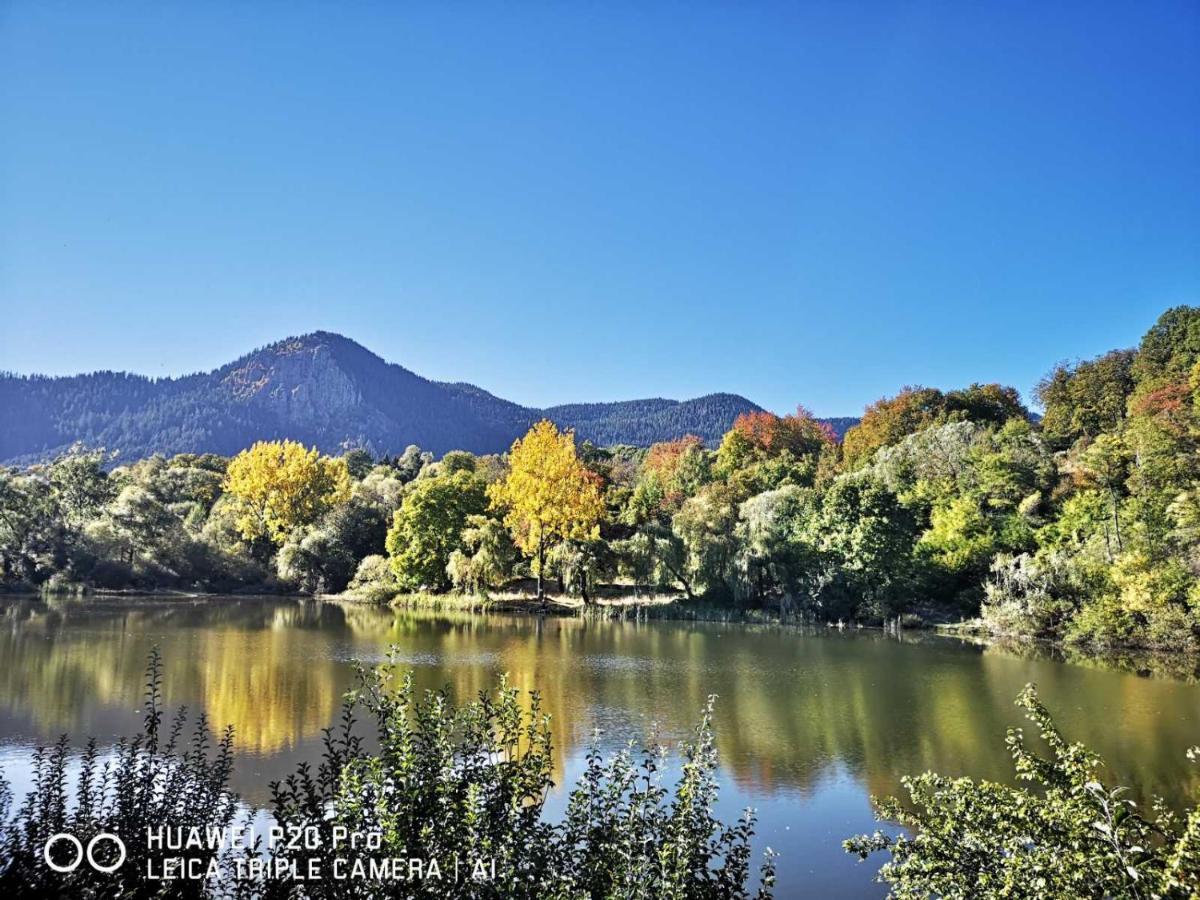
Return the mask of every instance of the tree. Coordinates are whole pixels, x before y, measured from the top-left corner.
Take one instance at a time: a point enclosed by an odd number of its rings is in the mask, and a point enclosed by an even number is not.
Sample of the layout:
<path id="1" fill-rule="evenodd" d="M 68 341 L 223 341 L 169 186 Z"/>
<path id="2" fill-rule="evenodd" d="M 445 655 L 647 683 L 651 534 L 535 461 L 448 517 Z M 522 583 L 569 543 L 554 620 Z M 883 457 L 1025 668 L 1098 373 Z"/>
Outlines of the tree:
<path id="1" fill-rule="evenodd" d="M 871 465 L 865 471 L 879 480 L 908 505 L 927 504 L 937 499 L 957 492 L 973 478 L 972 465 L 978 448 L 989 443 L 991 436 L 986 426 L 977 423 L 961 421 L 928 428 L 904 438 L 895 444 L 880 448 L 874 453 Z"/>
<path id="2" fill-rule="evenodd" d="M 440 475 L 449 475 L 458 472 L 464 472 L 475 473 L 477 464 L 476 458 L 473 454 L 463 451 L 454 450 L 446 453 L 436 466 Z"/>
<path id="3" fill-rule="evenodd" d="M 1192 368 L 1200 357 L 1200 307 L 1178 306 L 1164 312 L 1142 339 L 1132 366 L 1132 373 L 1138 392 L 1151 390 L 1173 381 L 1186 380 Z"/>
<path id="4" fill-rule="evenodd" d="M 105 456 L 104 450 L 88 451 L 77 445 L 66 454 L 56 459 L 48 468 L 48 478 L 54 498 L 68 527 L 75 529 L 79 528 L 98 512 L 115 494 L 114 487 L 103 467 Z"/>
<path id="5" fill-rule="evenodd" d="M 969 493 L 957 496 L 933 510 L 930 527 L 921 537 L 918 546 L 920 557 L 929 564 L 931 573 L 940 581 L 939 593 L 949 597 L 958 596 L 966 600 L 976 600 L 993 557 L 998 550 L 1009 549 L 1001 539 L 997 519 L 987 514 L 978 495 Z"/>
<path id="6" fill-rule="evenodd" d="M 44 479 L 22 475 L 0 468 L 0 581 L 41 583 L 68 564 L 66 531 L 58 505 L 54 501 L 50 487 Z"/>
<path id="7" fill-rule="evenodd" d="M 935 422 L 944 409 L 944 395 L 939 390 L 918 386 L 906 386 L 894 397 L 882 398 L 867 407 L 859 424 L 849 429 L 842 440 L 846 462 L 852 467 L 865 463 L 878 448 L 891 445 Z"/>
<path id="8" fill-rule="evenodd" d="M 972 421 L 992 424 L 1000 426 L 1014 419 L 1025 420 L 1029 418 L 1029 411 L 1022 402 L 1018 391 L 1014 388 L 996 383 L 981 384 L 976 382 L 966 388 L 947 391 L 944 402 L 946 421 Z"/>
<path id="9" fill-rule="evenodd" d="M 688 549 L 683 539 L 670 526 L 654 522 L 644 523 L 631 537 L 611 542 L 616 565 L 619 571 L 633 579 L 636 591 L 638 586 L 648 583 L 655 589 L 677 584 L 689 602 L 695 599 L 692 583 L 692 574 Z"/>
<path id="10" fill-rule="evenodd" d="M 485 515 L 473 515 L 468 517 L 461 535 L 464 548 L 451 552 L 447 567 L 447 573 L 456 588 L 473 593 L 481 593 L 501 583 L 509 574 L 519 555 L 509 533 L 502 522 Z"/>
<path id="11" fill-rule="evenodd" d="M 819 453 L 823 447 L 837 441 L 830 424 L 816 420 L 803 406 L 798 406 L 796 412 L 782 417 L 766 411 L 743 413 L 736 418 L 732 430 L 741 433 L 752 447 L 769 455 L 774 455 L 787 450 L 798 457 Z"/>
<path id="12" fill-rule="evenodd" d="M 598 527 L 605 513 L 598 477 L 587 469 L 577 455 L 573 431 L 560 432 L 552 422 L 543 420 L 533 426 L 525 436 L 514 443 L 509 455 L 509 470 L 504 479 L 490 486 L 488 490 L 493 506 L 504 511 L 504 520 L 522 551 L 534 559 L 538 599 L 545 603 L 544 580 L 546 553 L 556 542 L 564 540 L 588 540 L 598 536 Z"/>
<path id="13" fill-rule="evenodd" d="M 810 486 L 814 483 L 821 457 L 836 448 L 836 437 L 829 424 L 816 420 L 804 407 L 798 407 L 796 413 L 782 417 L 763 411 L 740 415 L 726 434 L 717 453 L 717 470 L 726 477 L 738 480 L 743 497 L 789 484 Z"/>
<path id="14" fill-rule="evenodd" d="M 420 472 L 423 467 L 433 462 L 433 454 L 422 450 L 416 445 L 408 445 L 402 454 L 393 460 L 388 461 L 389 465 L 394 468 L 402 481 L 407 482 L 414 480 Z"/>
<path id="15" fill-rule="evenodd" d="M 1104 491 L 1109 497 L 1115 547 L 1118 553 L 1124 549 L 1120 511 L 1121 499 L 1131 460 L 1129 451 L 1118 434 L 1102 434 L 1080 455 L 1076 471 L 1084 487 L 1093 487 Z M 1110 548 L 1109 553 L 1111 560 L 1112 552 Z"/>
<path id="16" fill-rule="evenodd" d="M 856 615 L 885 618 L 899 611 L 912 589 L 913 553 L 916 530 L 911 514 L 883 484 L 865 475 L 853 474 L 839 478 L 822 499 L 820 513 L 812 524 L 811 541 L 834 567 L 834 577 L 822 592 L 822 597 Z"/>
<path id="17" fill-rule="evenodd" d="M 314 448 L 308 451 L 299 443 L 285 440 L 258 443 L 237 455 L 229 464 L 225 484 L 226 489 L 238 504 L 237 528 L 246 541 L 267 540 L 282 546 L 294 528 L 313 523 L 337 503 L 344 502 L 350 495 L 351 480 L 345 460 L 323 456 Z"/>
<path id="18" fill-rule="evenodd" d="M 638 485 L 652 481 L 662 493 L 661 503 L 668 514 L 675 511 L 686 497 L 693 495 L 701 486 L 710 480 L 711 453 L 704 448 L 703 442 L 698 436 L 688 435 L 673 441 L 656 443 L 649 448 L 640 467 Z"/>
<path id="19" fill-rule="evenodd" d="M 987 424 L 1002 425 L 1013 418 L 1024 419 L 1029 415 L 1015 388 L 994 384 L 973 384 L 966 388 L 944 393 L 938 389 L 907 385 L 895 397 L 883 398 L 868 406 L 860 423 L 847 431 L 843 441 L 844 458 L 852 468 L 865 464 L 880 447 L 889 446 L 928 427 L 954 421 L 969 421 Z"/>
<path id="20" fill-rule="evenodd" d="M 287 541 L 280 549 L 277 560 L 277 572 L 283 580 L 295 583 L 303 590 L 311 592 L 339 592 L 345 589 L 354 575 L 359 561 L 383 550 L 390 517 L 379 507 L 358 496 L 353 496 L 348 502 L 339 504 L 326 513 L 314 526 L 295 529 Z"/>
<path id="21" fill-rule="evenodd" d="M 124 547 L 123 553 L 125 562 L 132 565 L 137 553 L 153 554 L 156 549 L 164 544 L 171 531 L 179 526 L 178 520 L 144 487 L 138 484 L 129 484 L 124 487 L 107 511 L 115 531 Z"/>
<path id="22" fill-rule="evenodd" d="M 738 518 L 739 494 L 726 482 L 714 482 L 701 490 L 697 495 L 686 500 L 672 519 L 672 531 L 681 540 L 686 552 L 686 574 L 678 580 L 692 588 L 700 587 L 707 592 L 732 594 L 735 586 L 733 577 L 738 543 L 736 529 Z"/>
<path id="23" fill-rule="evenodd" d="M 451 474 L 419 479 L 413 483 L 400 509 L 395 512 L 392 526 L 387 534 L 386 546 L 397 581 L 407 590 L 430 589 L 439 591 L 449 589 L 451 582 L 447 569 L 452 553 L 464 549 L 463 532 L 471 517 L 482 514 L 488 505 L 484 482 L 473 473 L 459 470 Z"/>
<path id="24" fill-rule="evenodd" d="M 816 502 L 813 490 L 791 485 L 755 495 L 742 503 L 739 512 L 739 537 L 742 545 L 741 556 L 745 575 L 755 596 L 762 603 L 771 589 L 778 588 L 787 597 L 802 591 L 811 594 L 811 582 L 819 568 L 815 550 L 805 534 L 816 512 Z"/>
<path id="25" fill-rule="evenodd" d="M 345 453 L 342 458 L 346 463 L 349 474 L 356 481 L 360 480 L 370 472 L 374 465 L 374 460 L 369 452 L 361 448 L 356 448 Z"/>
<path id="26" fill-rule="evenodd" d="M 1037 385 L 1036 396 L 1043 407 L 1042 432 L 1050 440 L 1061 446 L 1067 446 L 1082 437 L 1093 439 L 1103 432 L 1116 430 L 1126 415 L 1127 400 L 1133 389 L 1132 363 L 1135 355 L 1132 350 L 1114 350 L 1095 359 L 1074 364 L 1060 363 Z"/>

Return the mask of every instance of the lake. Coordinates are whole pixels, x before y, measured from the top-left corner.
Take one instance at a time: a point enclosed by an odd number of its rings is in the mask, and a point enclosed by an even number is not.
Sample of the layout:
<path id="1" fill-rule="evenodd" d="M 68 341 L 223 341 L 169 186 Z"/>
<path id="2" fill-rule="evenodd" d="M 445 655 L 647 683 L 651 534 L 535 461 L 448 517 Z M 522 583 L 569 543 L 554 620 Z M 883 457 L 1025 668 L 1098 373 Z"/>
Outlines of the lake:
<path id="1" fill-rule="evenodd" d="M 460 698 L 487 688 L 504 672 L 517 687 L 540 690 L 554 730 L 556 782 L 573 783 L 592 740 L 609 750 L 650 734 L 673 743 L 693 728 L 709 694 L 716 694 L 715 732 L 722 765 L 721 817 L 729 821 L 746 805 L 759 811 L 758 845 L 778 851 L 779 897 L 880 898 L 887 891 L 871 879 L 882 858 L 863 865 L 840 849 L 842 838 L 876 828 L 868 797 L 898 792 L 902 775 L 926 771 L 1011 781 L 1011 764 L 1003 744 L 1005 728 L 1024 721 L 1012 702 L 1024 684 L 1032 680 L 1070 740 L 1082 740 L 1106 758 L 1110 780 L 1129 786 L 1138 799 L 1161 793 L 1178 806 L 1200 789 L 1200 768 L 1187 763 L 1185 750 L 1200 741 L 1200 689 L 1190 663 L 1106 665 L 1066 661 L 1048 652 L 1018 652 L 925 634 L 674 622 L 593 622 L 580 619 L 401 611 L 288 598 L 119 599 L 0 599 L 0 765 L 19 794 L 26 782 L 32 748 L 68 732 L 77 746 L 90 734 L 106 742 L 137 729 L 147 653 L 157 645 L 163 654 L 166 704 L 206 711 L 215 729 L 235 725 L 238 756 L 233 786 L 250 805 L 267 803 L 270 783 L 319 755 L 322 729 L 336 721 L 343 693 L 354 684 L 354 664 L 385 661 L 390 645 L 421 687 L 447 687 Z M 561 789 L 549 805 L 561 809 Z"/>

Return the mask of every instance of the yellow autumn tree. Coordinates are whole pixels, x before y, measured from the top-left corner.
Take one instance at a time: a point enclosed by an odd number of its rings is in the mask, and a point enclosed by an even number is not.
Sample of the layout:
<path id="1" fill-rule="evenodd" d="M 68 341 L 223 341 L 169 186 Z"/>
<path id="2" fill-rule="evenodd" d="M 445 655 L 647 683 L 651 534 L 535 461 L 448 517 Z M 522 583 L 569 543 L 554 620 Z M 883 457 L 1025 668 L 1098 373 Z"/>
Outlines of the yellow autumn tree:
<path id="1" fill-rule="evenodd" d="M 573 431 L 560 432 L 552 422 L 544 420 L 534 425 L 525 436 L 514 443 L 509 454 L 509 469 L 505 477 L 488 488 L 493 507 L 504 511 L 504 520 L 520 549 L 534 560 L 538 598 L 545 600 L 543 578 L 546 551 L 559 541 L 592 539 L 598 535 L 598 527 L 605 510 L 598 477 L 588 470 L 577 456 Z"/>
<path id="2" fill-rule="evenodd" d="M 349 499 L 351 483 L 345 459 L 323 456 L 314 448 L 307 450 L 301 443 L 284 440 L 257 443 L 237 455 L 228 465 L 224 488 L 237 504 L 236 527 L 248 542 L 266 537 L 280 546 L 296 527 L 312 523 L 333 506 Z"/>

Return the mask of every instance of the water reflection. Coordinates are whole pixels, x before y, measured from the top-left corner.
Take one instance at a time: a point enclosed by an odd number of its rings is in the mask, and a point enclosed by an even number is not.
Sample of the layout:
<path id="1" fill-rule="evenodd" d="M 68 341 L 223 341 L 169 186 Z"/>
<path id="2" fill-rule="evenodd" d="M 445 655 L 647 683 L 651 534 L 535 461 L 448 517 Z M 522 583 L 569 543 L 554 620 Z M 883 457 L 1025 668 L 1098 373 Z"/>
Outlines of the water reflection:
<path id="1" fill-rule="evenodd" d="M 642 623 L 401 612 L 360 606 L 274 598 L 232 598 L 220 600 L 0 600 L 0 740 L 7 748 L 51 739 L 64 732 L 110 739 L 135 729 L 146 657 L 155 644 L 163 651 L 165 700 L 207 712 L 215 730 L 232 723 L 240 756 L 234 785 L 250 802 L 266 802 L 268 782 L 320 753 L 321 730 L 336 720 L 343 693 L 353 685 L 353 662 L 380 662 L 391 644 L 422 688 L 448 685 L 459 698 L 490 688 L 504 671 L 519 688 L 539 690 L 554 723 L 556 779 L 569 776 L 597 727 L 611 744 L 652 731 L 669 742 L 689 732 L 709 694 L 717 693 L 716 736 L 726 776 L 736 789 L 729 805 L 810 803 L 809 813 L 832 803 L 856 824 L 867 816 L 866 795 L 896 793 L 901 775 L 928 770 L 1010 781 L 1012 766 L 1001 741 L 1006 727 L 1022 722 L 1012 701 L 1026 681 L 1035 681 L 1068 737 L 1088 743 L 1108 761 L 1111 778 L 1132 787 L 1138 797 L 1163 794 L 1177 804 L 1200 789 L 1200 775 L 1185 761 L 1185 748 L 1200 741 L 1200 691 L 1193 663 L 1157 664 L 1120 659 L 1113 669 L 1036 648 L 985 646 L 919 634 L 897 639 L 876 633 L 804 632 L 791 628 L 656 622 Z"/>

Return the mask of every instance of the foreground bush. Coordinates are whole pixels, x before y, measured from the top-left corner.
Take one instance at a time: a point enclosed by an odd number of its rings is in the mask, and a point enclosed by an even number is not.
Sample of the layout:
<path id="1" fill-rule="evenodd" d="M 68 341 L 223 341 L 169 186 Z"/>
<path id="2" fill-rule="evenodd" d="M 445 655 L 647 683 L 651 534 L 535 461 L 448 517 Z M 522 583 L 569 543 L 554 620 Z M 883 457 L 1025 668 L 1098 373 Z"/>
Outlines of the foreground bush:
<path id="1" fill-rule="evenodd" d="M 1155 801 L 1153 818 L 1145 818 L 1120 789 L 1105 788 L 1096 777 L 1102 761 L 1079 743 L 1066 743 L 1030 684 L 1017 700 L 1050 749 L 1049 759 L 1031 752 L 1020 729 L 1011 729 L 1006 739 L 1018 779 L 1038 785 L 1037 792 L 967 778 L 951 779 L 931 773 L 903 780 L 909 795 L 907 804 L 895 798 L 876 802 L 879 818 L 899 822 L 912 828 L 915 836 L 864 835 L 845 841 L 845 849 L 865 859 L 877 851 L 891 853 L 879 874 L 895 898 L 1030 898 L 1034 900 L 1189 898 L 1200 896 L 1200 807 L 1193 807 L 1181 818 L 1170 812 L 1162 801 Z M 1193 748 L 1188 757 L 1197 759 L 1200 749 Z"/>
<path id="2" fill-rule="evenodd" d="M 275 788 L 274 817 L 283 827 L 320 830 L 329 849 L 335 828 L 384 835 L 381 849 L 321 851 L 324 868 L 333 858 L 403 857 L 437 861 L 443 874 L 460 871 L 462 883 L 428 880 L 392 885 L 312 884 L 303 893 L 310 897 L 391 896 L 417 897 L 642 898 L 738 898 L 750 896 L 750 844 L 754 821 L 750 815 L 729 827 L 714 819 L 716 757 L 707 709 L 693 739 L 682 748 L 682 774 L 672 791 L 663 784 L 663 750 L 624 751 L 606 762 L 593 751 L 580 783 L 571 792 L 563 822 L 552 825 L 543 814 L 543 804 L 552 786 L 550 723 L 535 692 L 525 712 L 516 691 L 502 680 L 496 692 L 455 708 L 444 691 L 416 695 L 409 675 L 395 685 L 391 666 L 362 673 L 361 687 L 347 704 L 339 731 L 328 735 L 324 757 L 315 773 L 305 767 Z M 379 750 L 368 754 L 354 728 L 354 710 L 363 709 L 375 722 Z M 774 868 L 769 855 L 760 872 L 760 897 L 770 896 Z M 299 851 L 281 854 L 301 864 L 315 854 Z M 486 872 L 480 880 L 469 875 L 478 862 Z"/>
<path id="3" fill-rule="evenodd" d="M 408 676 L 395 683 L 393 666 L 360 672 L 360 687 L 348 697 L 339 728 L 326 733 L 325 753 L 315 770 L 307 764 L 273 789 L 274 823 L 287 834 L 320 835 L 291 846 L 255 847 L 220 852 L 145 847 L 147 828 L 198 829 L 200 835 L 246 824 L 248 817 L 228 787 L 232 770 L 232 731 L 211 748 L 202 716 L 188 745 L 179 744 L 185 717 L 182 709 L 163 736 L 159 660 L 152 654 L 148 670 L 146 712 L 142 733 L 102 761 L 94 741 L 87 746 L 77 778 L 67 773 L 72 762 L 66 739 L 36 756 L 32 791 L 11 817 L 11 790 L 0 779 L 0 889 L 15 897 L 149 898 L 154 897 L 325 898 L 432 897 L 511 898 L 749 898 L 752 815 L 728 827 L 714 818 L 716 757 L 707 709 L 693 739 L 682 747 L 683 769 L 673 788 L 664 783 L 665 750 L 627 750 L 606 761 L 593 752 L 561 822 L 550 822 L 543 806 L 551 787 L 551 733 L 535 693 L 526 712 L 517 691 L 502 681 L 495 692 L 456 707 L 443 691 L 417 695 Z M 41 858 L 47 839 L 62 831 L 76 836 L 83 846 L 105 831 L 123 837 L 129 857 L 109 875 L 84 863 L 68 874 L 55 873 Z M 386 859 L 422 860 L 425 875 L 417 878 L 331 878 L 336 857 L 344 873 Z M 249 878 L 244 874 L 269 857 L 274 870 L 306 872 L 314 862 L 326 876 L 320 881 Z M 172 857 L 185 857 L 213 877 L 197 880 L 153 880 L 146 873 L 168 871 Z M 357 711 L 373 719 L 378 749 L 370 751 L 354 725 Z M 769 898 L 775 875 L 769 851 L 760 871 L 758 897 Z M 78 851 L 60 840 L 52 857 L 61 865 L 69 865 Z M 339 834 L 379 834 L 379 845 L 338 840 Z M 96 851 L 102 865 L 119 861 L 110 842 Z M 429 861 L 436 861 L 441 876 L 430 877 Z"/>
<path id="4" fill-rule="evenodd" d="M 143 729 L 132 741 L 120 740 L 108 760 L 101 761 L 94 739 L 86 746 L 74 784 L 68 773 L 71 756 L 65 735 L 51 748 L 36 751 L 31 791 L 10 819 L 11 793 L 7 785 L 0 781 L 0 895 L 23 897 L 107 897 L 200 896 L 201 883 L 181 883 L 170 889 L 144 880 L 148 865 L 161 873 L 166 856 L 195 860 L 201 871 L 217 861 L 216 854 L 200 847 L 181 851 L 147 851 L 145 841 L 127 839 L 163 824 L 184 829 L 224 828 L 233 824 L 239 806 L 227 787 L 232 771 L 232 729 L 227 729 L 218 745 L 210 747 L 208 722 L 201 714 L 189 741 L 181 742 L 186 712 L 181 708 L 164 735 L 159 656 L 153 652 L 148 665 Z M 74 835 L 85 848 L 95 836 L 106 832 L 126 837 L 127 860 L 111 874 L 99 873 L 85 862 L 69 873 L 54 873 L 41 857 L 49 837 L 63 832 Z M 77 853 L 72 844 L 58 840 L 50 857 L 60 866 L 70 866 Z M 96 857 L 104 866 L 116 863 L 116 848 L 106 839 L 97 844 Z"/>

